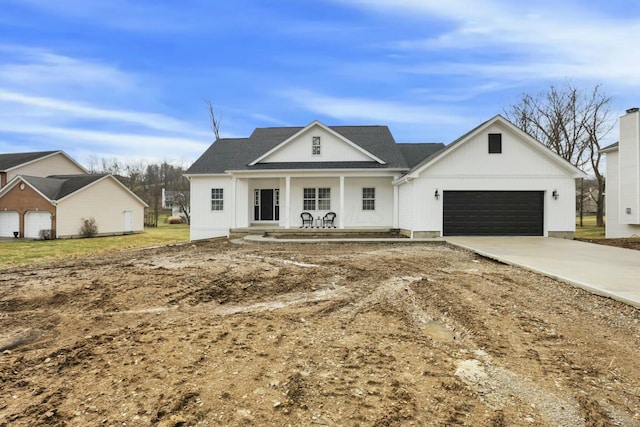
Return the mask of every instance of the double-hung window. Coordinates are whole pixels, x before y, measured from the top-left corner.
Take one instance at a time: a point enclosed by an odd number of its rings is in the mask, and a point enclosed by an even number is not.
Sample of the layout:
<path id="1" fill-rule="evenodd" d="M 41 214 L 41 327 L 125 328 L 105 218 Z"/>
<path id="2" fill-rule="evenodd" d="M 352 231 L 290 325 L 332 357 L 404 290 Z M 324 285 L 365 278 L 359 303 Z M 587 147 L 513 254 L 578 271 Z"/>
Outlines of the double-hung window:
<path id="1" fill-rule="evenodd" d="M 304 188 L 303 193 L 303 209 L 306 211 L 312 210 L 316 210 L 316 188 Z"/>
<path id="2" fill-rule="evenodd" d="M 375 188 L 362 188 L 362 211 L 370 211 L 375 210 Z"/>
<path id="3" fill-rule="evenodd" d="M 305 211 L 324 210 L 331 210 L 331 188 L 303 188 L 303 208 Z"/>
<path id="4" fill-rule="evenodd" d="M 223 189 L 221 188 L 213 188 L 211 191 L 211 210 L 214 211 L 222 211 L 224 207 L 223 194 Z"/>
<path id="5" fill-rule="evenodd" d="M 330 188 L 318 188 L 318 210 L 330 210 L 331 208 L 331 199 Z"/>

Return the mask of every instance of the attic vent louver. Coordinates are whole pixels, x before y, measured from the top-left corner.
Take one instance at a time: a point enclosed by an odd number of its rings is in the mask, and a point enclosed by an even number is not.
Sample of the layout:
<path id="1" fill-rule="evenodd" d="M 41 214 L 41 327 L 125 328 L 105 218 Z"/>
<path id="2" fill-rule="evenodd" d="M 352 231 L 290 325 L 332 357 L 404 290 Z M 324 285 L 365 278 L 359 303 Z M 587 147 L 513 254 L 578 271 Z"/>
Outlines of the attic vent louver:
<path id="1" fill-rule="evenodd" d="M 640 111 L 640 108 L 636 107 L 628 109 L 627 108 L 626 113 L 628 113 L 628 114 Z"/>

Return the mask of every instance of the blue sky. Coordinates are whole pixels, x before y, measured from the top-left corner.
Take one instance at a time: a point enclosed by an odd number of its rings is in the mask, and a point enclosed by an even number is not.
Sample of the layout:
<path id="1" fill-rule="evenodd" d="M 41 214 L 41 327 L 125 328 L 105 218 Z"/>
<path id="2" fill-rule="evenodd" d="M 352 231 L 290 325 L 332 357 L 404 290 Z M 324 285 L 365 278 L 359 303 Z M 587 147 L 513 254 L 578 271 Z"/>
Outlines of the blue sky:
<path id="1" fill-rule="evenodd" d="M 640 105 L 640 1 L 568 0 L 564 1 L 440 0 L 185 0 L 181 1 L 135 0 L 0 0 L 0 153 L 62 149 L 85 165 L 96 159 L 115 158 L 125 162 L 163 160 L 185 164 L 194 161 L 213 141 L 205 99 L 211 100 L 221 118 L 221 136 L 248 136 L 255 127 L 305 125 L 316 119 L 328 125 L 387 124 L 398 142 L 449 142 L 516 102 L 523 92 L 535 94 L 551 86 L 569 82 L 588 89 L 599 83 L 612 100 L 612 113 L 617 118 L 627 108 Z"/>

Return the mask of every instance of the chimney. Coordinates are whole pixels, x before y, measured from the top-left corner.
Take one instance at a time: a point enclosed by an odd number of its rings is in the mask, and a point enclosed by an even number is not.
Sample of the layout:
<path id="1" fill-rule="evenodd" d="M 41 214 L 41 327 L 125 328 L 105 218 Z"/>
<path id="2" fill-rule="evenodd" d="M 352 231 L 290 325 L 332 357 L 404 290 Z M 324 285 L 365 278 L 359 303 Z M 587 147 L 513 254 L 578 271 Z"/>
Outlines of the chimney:
<path id="1" fill-rule="evenodd" d="M 626 110 L 626 114 L 620 118 L 619 153 L 619 170 L 620 196 L 619 203 L 621 224 L 640 224 L 640 108 L 631 108 Z"/>

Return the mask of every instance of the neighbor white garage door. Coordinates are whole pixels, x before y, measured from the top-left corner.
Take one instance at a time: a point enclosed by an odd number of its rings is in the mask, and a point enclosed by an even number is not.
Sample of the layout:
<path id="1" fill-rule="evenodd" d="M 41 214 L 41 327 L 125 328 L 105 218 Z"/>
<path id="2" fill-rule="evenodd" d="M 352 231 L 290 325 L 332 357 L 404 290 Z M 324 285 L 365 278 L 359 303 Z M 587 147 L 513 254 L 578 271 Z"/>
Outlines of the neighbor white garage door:
<path id="1" fill-rule="evenodd" d="M 18 212 L 12 211 L 0 211 L 0 237 L 14 237 L 13 233 L 19 231 L 19 216 Z"/>
<path id="2" fill-rule="evenodd" d="M 25 213 L 25 238 L 40 238 L 40 230 L 48 230 L 52 228 L 51 219 L 51 214 L 48 212 L 37 212 L 33 211 Z"/>

